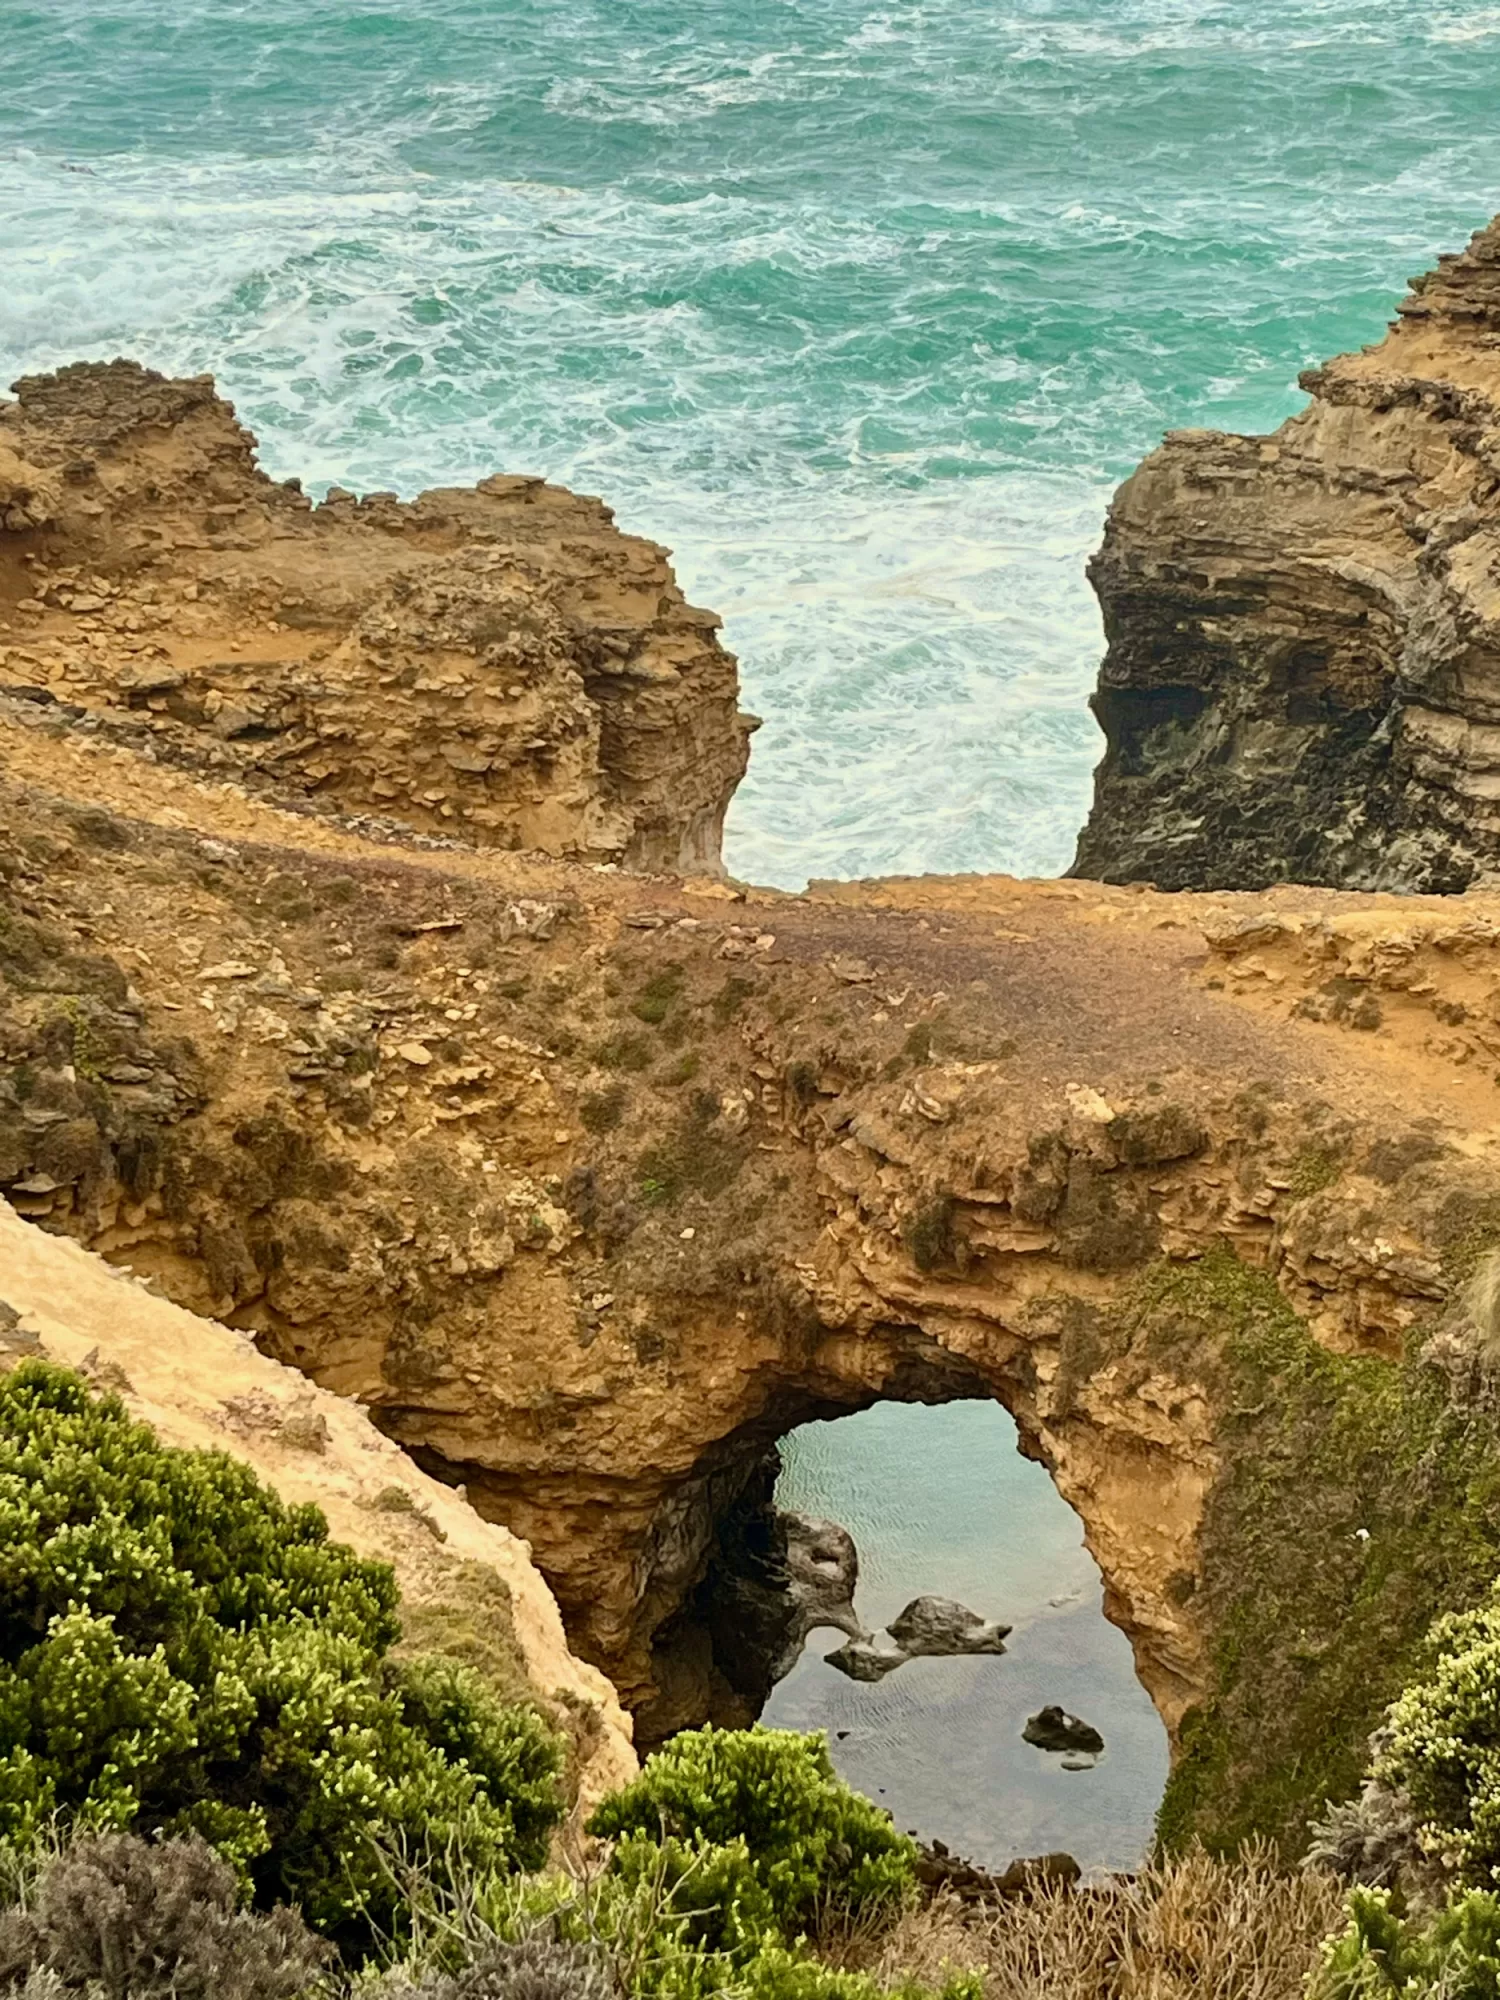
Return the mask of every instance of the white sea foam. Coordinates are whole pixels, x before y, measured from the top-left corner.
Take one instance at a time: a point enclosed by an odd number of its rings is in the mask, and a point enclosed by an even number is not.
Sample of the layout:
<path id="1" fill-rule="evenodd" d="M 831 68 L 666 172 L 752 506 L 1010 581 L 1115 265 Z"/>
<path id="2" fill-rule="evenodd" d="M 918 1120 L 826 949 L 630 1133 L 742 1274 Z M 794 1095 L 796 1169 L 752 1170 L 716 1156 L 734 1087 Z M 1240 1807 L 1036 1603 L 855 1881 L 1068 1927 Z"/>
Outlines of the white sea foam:
<path id="1" fill-rule="evenodd" d="M 1500 175 L 1500 134 L 1480 111 L 1497 11 L 1454 0 L 1217 0 L 1042 0 L 998 14 L 982 0 L 871 7 L 866 0 L 780 0 L 754 15 L 710 0 L 689 19 L 660 1 L 563 0 L 542 19 L 484 0 L 367 9 L 357 42 L 334 0 L 263 0 L 254 14 L 180 0 L 168 26 L 155 0 L 115 0 L 110 53 L 92 0 L 55 0 L 49 32 L 11 46 L 13 143 L 0 156 L 0 355 L 13 372 L 125 350 L 168 370 L 216 369 L 279 474 L 408 491 L 509 465 L 607 494 L 624 524 L 670 543 L 690 593 L 724 612 L 751 706 L 767 718 L 728 829 L 733 867 L 790 884 L 812 873 L 985 866 L 1047 871 L 1066 863 L 1100 741 L 1085 706 L 1102 639 L 1083 571 L 1112 483 L 1174 422 L 1264 427 L 1296 407 L 1298 367 L 1377 332 L 1404 278 L 1487 216 Z"/>

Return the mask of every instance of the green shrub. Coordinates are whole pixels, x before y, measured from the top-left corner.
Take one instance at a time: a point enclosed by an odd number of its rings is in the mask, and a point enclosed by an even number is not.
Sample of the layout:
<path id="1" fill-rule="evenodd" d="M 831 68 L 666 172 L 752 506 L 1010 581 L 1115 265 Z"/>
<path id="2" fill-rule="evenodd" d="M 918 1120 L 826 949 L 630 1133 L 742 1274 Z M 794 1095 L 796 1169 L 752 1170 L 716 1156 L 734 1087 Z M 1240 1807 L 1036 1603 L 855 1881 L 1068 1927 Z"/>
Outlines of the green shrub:
<path id="1" fill-rule="evenodd" d="M 681 1733 L 649 1759 L 640 1776 L 597 1808 L 588 1829 L 617 1842 L 611 1867 L 627 1883 L 659 1880 L 669 1908 L 688 1918 L 686 1937 L 698 1946 L 746 1962 L 760 1946 L 796 1939 L 830 1918 L 854 1921 L 896 1909 L 914 1883 L 915 1847 L 876 1806 L 836 1777 L 822 1737 L 772 1730 L 726 1731 L 709 1728 Z"/>
<path id="2" fill-rule="evenodd" d="M 357 1945 L 402 1919 L 383 1847 L 465 1848 L 473 1863 L 499 1869 L 539 1866 L 557 1814 L 557 1744 L 531 1711 L 502 1709 L 476 1673 L 454 1664 L 386 1658 L 398 1630 L 394 1572 L 329 1541 L 325 1519 L 314 1506 L 289 1507 L 226 1454 L 167 1449 L 112 1396 L 96 1399 L 76 1377 L 47 1363 L 26 1362 L 0 1384 L 0 1834 L 24 1844 L 56 1815 L 82 1829 L 203 1834 L 266 1902 L 297 1901 L 316 1926 Z"/>
<path id="3" fill-rule="evenodd" d="M 1309 2000 L 1427 2000 L 1500 2000 L 1500 1899 L 1487 1891 L 1471 1891 L 1428 1920 L 1400 1917 L 1392 1907 L 1390 1893 L 1382 1889 L 1357 1889 L 1350 1894 L 1348 1927 L 1325 1944 L 1322 1962 L 1308 1983 Z"/>
<path id="4" fill-rule="evenodd" d="M 959 1975 L 947 1981 L 939 1993 L 916 1982 L 906 1982 L 894 1989 L 886 1989 L 866 1973 L 836 1970 L 804 1954 L 767 1943 L 745 1969 L 734 1991 L 746 2000 L 984 2000 L 983 1984 L 978 1974 Z"/>
<path id="5" fill-rule="evenodd" d="M 28 1984 L 113 2000 L 292 2000 L 313 1982 L 329 1957 L 329 1947 L 310 1933 L 297 1913 L 283 1906 L 265 1915 L 240 1910 L 235 1872 L 198 1839 L 152 1845 L 131 1834 L 81 1840 L 43 1864 L 23 1906 L 0 1910 L 0 1993 L 23 1992 Z"/>
<path id="6" fill-rule="evenodd" d="M 983 2000 L 973 1978 L 950 1980 L 941 1993 L 904 1981 L 892 1993 L 870 1975 L 835 1970 L 819 1962 L 804 1944 L 789 1945 L 771 1935 L 736 1954 L 707 1945 L 696 1935 L 702 1904 L 680 1910 L 661 1871 L 627 1879 L 617 1872 L 579 1882 L 559 1875 L 498 1879 L 463 1876 L 444 1887 L 414 1874 L 407 1883 L 417 1914 L 409 1960 L 359 1991 L 369 2000 L 602 2000 L 605 1993 L 628 2000 Z"/>
<path id="7" fill-rule="evenodd" d="M 1430 1670 L 1407 1687 L 1391 1708 L 1386 1740 L 1375 1767 L 1377 1777 L 1404 1795 L 1415 1817 L 1420 1847 L 1460 1881 L 1489 1887 L 1500 1881 L 1500 1597 L 1492 1597 L 1485 1605 L 1437 1620 L 1429 1642 Z"/>

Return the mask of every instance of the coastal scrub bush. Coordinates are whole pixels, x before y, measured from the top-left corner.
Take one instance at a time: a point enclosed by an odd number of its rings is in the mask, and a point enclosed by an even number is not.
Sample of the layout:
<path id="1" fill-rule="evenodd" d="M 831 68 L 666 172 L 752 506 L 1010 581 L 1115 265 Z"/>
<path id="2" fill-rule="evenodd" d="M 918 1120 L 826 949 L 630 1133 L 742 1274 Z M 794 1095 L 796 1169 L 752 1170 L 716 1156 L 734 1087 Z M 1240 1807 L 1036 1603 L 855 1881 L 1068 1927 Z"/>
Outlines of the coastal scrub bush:
<path id="1" fill-rule="evenodd" d="M 1468 1891 L 1432 1917 L 1401 1917 L 1393 1907 L 1389 1890 L 1363 1887 L 1350 1892 L 1347 1927 L 1324 1944 L 1322 1961 L 1308 1983 L 1308 2000 L 1452 2000 L 1500 2000 L 1500 1899 L 1488 1891 Z"/>
<path id="2" fill-rule="evenodd" d="M 610 1867 L 625 1883 L 660 1881 L 669 1906 L 686 1917 L 689 1942 L 747 1962 L 764 1945 L 796 1939 L 829 1921 L 864 1921 L 898 1909 L 914 1883 L 915 1847 L 874 1804 L 837 1778 L 822 1737 L 767 1729 L 728 1731 L 710 1727 L 681 1733 L 648 1760 L 640 1776 L 597 1808 L 588 1830 L 617 1842 Z"/>
<path id="3" fill-rule="evenodd" d="M 311 1923 L 357 1948 L 404 1921 L 384 1849 L 424 1847 L 440 1858 L 462 1846 L 471 1865 L 498 1870 L 539 1867 L 557 1816 L 558 1745 L 534 1712 L 503 1706 L 474 1671 L 451 1662 L 389 1659 L 399 1629 L 394 1572 L 331 1541 L 319 1509 L 285 1504 L 227 1454 L 166 1448 L 112 1396 L 94 1397 L 74 1374 L 31 1360 L 0 1382 L 0 1835 L 24 1846 L 55 1820 L 82 1830 L 203 1835 L 234 1867 L 260 1903 L 299 1902 Z"/>
<path id="4" fill-rule="evenodd" d="M 135 1835 L 85 1838 L 44 1860 L 20 1905 L 0 1910 L 0 1995 L 36 1990 L 88 1994 L 92 2000 L 292 2000 L 314 1981 L 331 1953 L 285 1905 L 265 1915 L 238 1908 L 239 1886 L 234 1871 L 197 1837 L 151 1845 Z"/>
<path id="5" fill-rule="evenodd" d="M 1500 1597 L 1498 1593 L 1476 1608 L 1437 1620 L 1429 1641 L 1427 1671 L 1411 1683 L 1392 1706 L 1374 1772 L 1378 1780 L 1402 1794 L 1414 1815 L 1418 1845 L 1458 1881 L 1492 1888 L 1500 1879 Z"/>
<path id="6" fill-rule="evenodd" d="M 983 2000 L 977 1981 L 938 1968 L 934 1984 L 923 1985 L 894 1973 L 884 1978 L 822 1963 L 804 1942 L 788 1944 L 770 1933 L 738 1952 L 720 1950 L 697 1934 L 705 1905 L 695 1896 L 680 1908 L 675 1892 L 682 1882 L 661 1864 L 655 1870 L 572 1879 L 556 1875 L 504 1879 L 467 1876 L 461 1866 L 446 1888 L 408 1878 L 416 1915 L 405 1961 L 359 1989 L 364 2000 L 765 2000 Z"/>

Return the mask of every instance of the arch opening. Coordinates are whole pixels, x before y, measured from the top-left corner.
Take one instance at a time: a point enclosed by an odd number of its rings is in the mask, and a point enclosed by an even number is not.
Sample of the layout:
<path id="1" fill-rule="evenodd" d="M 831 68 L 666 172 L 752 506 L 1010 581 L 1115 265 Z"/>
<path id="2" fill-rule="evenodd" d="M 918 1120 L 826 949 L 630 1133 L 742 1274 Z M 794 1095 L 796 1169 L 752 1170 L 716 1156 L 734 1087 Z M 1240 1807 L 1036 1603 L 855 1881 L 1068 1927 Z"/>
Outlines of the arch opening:
<path id="1" fill-rule="evenodd" d="M 1137 1675 L 1130 1641 L 1105 1615 L 1103 1579 L 1084 1542 L 1083 1525 L 1042 1465 L 1022 1452 L 1015 1421 L 999 1402 L 987 1396 L 935 1403 L 881 1400 L 856 1413 L 833 1412 L 789 1429 L 722 1517 L 702 1582 L 684 1609 L 684 1621 L 712 1651 L 716 1681 L 731 1680 L 744 1709 L 720 1718 L 827 1731 L 833 1761 L 848 1780 L 891 1811 L 898 1825 L 988 1868 L 1002 1869 L 1019 1856 L 1065 1850 L 1086 1867 L 1131 1868 L 1144 1860 L 1169 1768 L 1168 1732 Z M 828 1662 L 863 1628 L 883 1650 L 895 1645 L 885 1630 L 912 1599 L 946 1599 L 1010 1630 L 1002 1651 L 913 1655 L 870 1681 Z M 1050 1706 L 1087 1721 L 1104 1737 L 1104 1752 L 1088 1764 L 1036 1747 L 1022 1736 L 1029 1719 Z M 782 1624 L 766 1581 L 785 1578 L 793 1575 Z M 858 1576 L 838 1574 L 849 1562 L 838 1531 L 851 1538 Z M 792 1598 L 812 1590 L 807 1619 L 794 1614 Z"/>

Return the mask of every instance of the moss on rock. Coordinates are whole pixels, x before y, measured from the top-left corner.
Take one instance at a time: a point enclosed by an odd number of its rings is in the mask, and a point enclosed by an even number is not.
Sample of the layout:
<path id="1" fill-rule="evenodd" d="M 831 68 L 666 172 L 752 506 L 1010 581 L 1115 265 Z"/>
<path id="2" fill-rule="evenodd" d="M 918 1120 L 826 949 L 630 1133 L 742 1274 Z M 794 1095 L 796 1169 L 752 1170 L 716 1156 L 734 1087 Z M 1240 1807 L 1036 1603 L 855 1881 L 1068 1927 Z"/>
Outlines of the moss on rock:
<path id="1" fill-rule="evenodd" d="M 1267 1834 L 1292 1855 L 1305 1848 L 1308 1819 L 1357 1788 L 1367 1757 L 1367 1738 L 1405 1682 L 1435 1615 L 1476 1602 L 1500 1570 L 1500 1449 L 1491 1420 L 1455 1398 L 1448 1377 L 1423 1357 L 1424 1334 L 1415 1334 L 1402 1361 L 1334 1354 L 1320 1346 L 1270 1278 L 1223 1252 L 1188 1267 L 1159 1268 L 1142 1283 L 1134 1310 L 1153 1323 L 1152 1340 L 1190 1343 L 1221 1408 L 1220 1471 L 1203 1519 L 1201 1605 L 1212 1640 L 1212 1692 L 1188 1714 L 1157 1825 L 1168 1850 L 1200 1837 L 1213 1851 L 1228 1852 L 1249 1836 Z"/>

